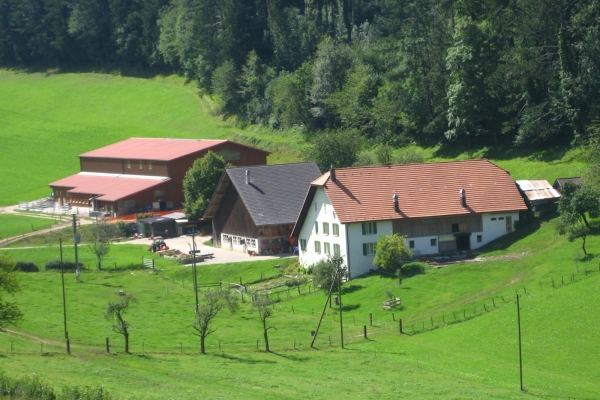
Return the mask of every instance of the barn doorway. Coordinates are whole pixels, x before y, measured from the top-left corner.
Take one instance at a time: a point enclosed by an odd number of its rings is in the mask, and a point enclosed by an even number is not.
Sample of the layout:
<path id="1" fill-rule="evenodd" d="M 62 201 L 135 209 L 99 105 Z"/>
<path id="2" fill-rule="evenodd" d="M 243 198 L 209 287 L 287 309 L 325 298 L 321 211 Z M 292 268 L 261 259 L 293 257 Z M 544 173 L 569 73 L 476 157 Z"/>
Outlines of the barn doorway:
<path id="1" fill-rule="evenodd" d="M 457 250 L 460 251 L 469 251 L 471 250 L 470 245 L 470 234 L 471 233 L 467 234 L 456 235 L 456 240 Z"/>

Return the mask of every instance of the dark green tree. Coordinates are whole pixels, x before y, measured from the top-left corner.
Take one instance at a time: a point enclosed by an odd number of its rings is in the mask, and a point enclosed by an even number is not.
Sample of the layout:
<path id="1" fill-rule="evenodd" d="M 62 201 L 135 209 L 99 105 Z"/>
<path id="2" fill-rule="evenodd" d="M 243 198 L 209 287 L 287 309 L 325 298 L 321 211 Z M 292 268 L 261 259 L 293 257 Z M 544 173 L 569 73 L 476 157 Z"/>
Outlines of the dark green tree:
<path id="1" fill-rule="evenodd" d="M 5 254 L 0 256 L 0 329 L 8 325 L 13 325 L 22 319 L 23 315 L 16 304 L 17 303 L 3 301 L 3 292 L 9 294 L 13 294 L 21 290 L 17 279 L 16 264 L 8 255 Z"/>
<path id="2" fill-rule="evenodd" d="M 580 238 L 582 239 L 582 249 L 585 255 L 587 255 L 586 247 L 586 238 L 591 232 L 590 228 L 584 224 L 580 215 L 572 212 L 562 212 L 556 223 L 556 229 L 559 234 L 567 236 L 568 240 L 572 242 Z"/>
<path id="3" fill-rule="evenodd" d="M 571 182 L 567 182 L 562 189 L 562 195 L 559 204 L 558 210 L 561 215 L 565 215 L 565 222 L 571 222 L 575 215 L 582 221 L 586 228 L 591 229 L 590 225 L 585 214 L 592 218 L 596 218 L 600 217 L 600 192 L 593 187 L 585 184 L 577 185 Z"/>
<path id="4" fill-rule="evenodd" d="M 86 247 L 93 253 L 96 258 L 98 271 L 102 268 L 102 261 L 106 255 L 110 253 L 111 239 L 118 237 L 120 233 L 118 225 L 111 223 L 104 219 L 99 219 L 95 224 L 91 226 L 88 232 L 88 240 L 91 244 Z"/>
<path id="5" fill-rule="evenodd" d="M 184 194 L 185 198 L 184 211 L 187 217 L 192 220 L 197 220 L 202 218 L 217 185 L 227 165 L 226 161 L 221 157 L 209 150 L 206 155 L 201 158 L 196 160 L 190 169 L 186 173 L 183 183 Z"/>
<path id="6" fill-rule="evenodd" d="M 363 140 L 359 133 L 355 131 L 341 132 L 343 131 L 329 131 L 314 137 L 306 155 L 307 160 L 315 162 L 321 171 L 329 170 L 331 166 L 338 168 L 350 167 L 356 163 L 359 153 L 363 146 Z"/>

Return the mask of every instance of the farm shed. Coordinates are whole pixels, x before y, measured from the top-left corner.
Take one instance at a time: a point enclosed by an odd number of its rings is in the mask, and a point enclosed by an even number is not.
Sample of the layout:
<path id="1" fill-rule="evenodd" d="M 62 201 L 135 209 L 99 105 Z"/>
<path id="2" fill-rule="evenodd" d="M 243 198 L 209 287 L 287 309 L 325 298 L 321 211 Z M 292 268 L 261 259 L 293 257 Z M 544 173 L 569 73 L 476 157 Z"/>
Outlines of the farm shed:
<path id="1" fill-rule="evenodd" d="M 105 214 L 113 216 L 122 215 L 151 210 L 162 211 L 181 208 L 184 200 L 183 181 L 185 175 L 196 159 L 203 157 L 209 150 L 221 156 L 229 163 L 237 166 L 265 164 L 269 152 L 225 140 L 168 139 L 158 138 L 131 138 L 126 140 L 80 155 L 80 173 L 49 184 L 55 203 L 60 206 L 69 205 L 79 211 L 101 211 Z"/>
<path id="2" fill-rule="evenodd" d="M 212 218 L 213 234 L 213 242 L 215 246 L 253 254 L 263 254 L 275 251 L 288 252 L 296 243 L 289 237 L 299 213 L 311 182 L 322 174 L 313 162 L 288 164 L 257 166 L 226 169 L 213 195 L 203 218 Z"/>
<path id="3" fill-rule="evenodd" d="M 530 208 L 539 208 L 545 206 L 552 206 L 560 199 L 561 195 L 547 180 L 518 180 L 516 182 L 526 202 Z"/>
<path id="4" fill-rule="evenodd" d="M 560 178 L 556 179 L 552 187 L 557 190 L 557 191 L 562 193 L 562 189 L 567 182 L 571 182 L 575 185 L 580 185 L 581 183 L 581 178 L 579 177 L 571 177 L 569 178 Z"/>
<path id="5" fill-rule="evenodd" d="M 463 161 L 333 169 L 312 182 L 292 234 L 300 243 L 299 261 L 305 268 L 333 255 L 342 256 L 351 278 L 362 275 L 372 269 L 376 243 L 380 235 L 400 234 L 405 237 L 406 246 L 417 256 L 476 249 L 495 239 L 513 231 L 521 211 L 526 211 L 527 207 L 509 172 L 484 159 Z"/>
<path id="6" fill-rule="evenodd" d="M 182 234 L 180 225 L 182 220 L 185 219 L 185 214 L 181 213 L 173 213 L 165 215 L 146 218 L 137 220 L 136 224 L 138 233 L 142 234 L 147 237 L 156 236 L 169 237 L 178 236 Z"/>

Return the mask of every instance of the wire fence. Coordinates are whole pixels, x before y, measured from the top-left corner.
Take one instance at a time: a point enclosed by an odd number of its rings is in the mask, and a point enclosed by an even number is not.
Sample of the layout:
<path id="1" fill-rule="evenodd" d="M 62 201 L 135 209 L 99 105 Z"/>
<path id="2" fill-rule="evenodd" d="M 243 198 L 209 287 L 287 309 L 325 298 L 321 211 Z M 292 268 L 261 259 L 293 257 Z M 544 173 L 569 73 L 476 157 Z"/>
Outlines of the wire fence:
<path id="1" fill-rule="evenodd" d="M 457 310 L 428 316 L 413 316 L 400 318 L 400 312 L 392 310 L 383 314 L 344 312 L 343 317 L 344 344 L 353 344 L 364 342 L 380 335 L 415 335 L 457 323 L 461 323 L 486 314 L 508 303 L 513 304 L 513 296 L 517 293 L 521 295 L 529 295 L 549 290 L 556 290 L 600 273 L 600 263 L 597 270 L 586 268 L 567 275 L 546 278 L 533 285 L 520 287 L 511 292 L 497 295 L 477 303 L 472 303 Z M 310 348 L 314 331 L 323 310 L 287 304 L 285 300 L 291 300 L 314 293 L 314 288 L 310 282 L 297 287 L 278 287 L 268 293 L 272 301 L 270 306 L 277 310 L 295 315 L 298 320 L 297 324 L 307 326 L 306 331 L 301 333 L 296 329 L 293 336 L 283 340 L 274 335 L 269 341 L 271 351 L 301 350 Z M 170 343 L 150 341 L 137 337 L 130 342 L 130 353 L 173 354 L 178 353 L 191 354 L 200 352 L 200 341 L 190 334 L 190 340 Z M 62 343 L 60 339 L 40 341 L 25 339 L 21 340 L 17 337 L 0 348 L 0 353 L 29 354 L 61 353 L 65 352 L 66 342 Z M 266 350 L 262 336 L 258 338 L 241 339 L 237 338 L 208 339 L 205 344 L 207 352 L 248 352 Z M 316 338 L 314 346 L 318 348 L 338 347 L 342 344 L 339 332 L 339 309 L 334 305 L 325 309 L 321 331 Z M 122 352 L 124 348 L 124 340 L 119 336 L 115 338 L 99 338 L 96 344 L 92 343 L 83 344 L 71 342 L 71 351 L 77 353 L 78 349 L 95 353 Z M 236 282 L 221 281 L 199 284 L 199 288 L 221 287 L 236 290 L 241 299 L 246 302 L 251 301 L 252 293 L 245 294 L 248 287 Z M 193 289 L 193 283 L 181 280 L 181 286 Z M 271 279 L 264 274 L 260 277 L 264 280 Z M 173 281 L 171 277 L 164 275 L 165 279 Z"/>

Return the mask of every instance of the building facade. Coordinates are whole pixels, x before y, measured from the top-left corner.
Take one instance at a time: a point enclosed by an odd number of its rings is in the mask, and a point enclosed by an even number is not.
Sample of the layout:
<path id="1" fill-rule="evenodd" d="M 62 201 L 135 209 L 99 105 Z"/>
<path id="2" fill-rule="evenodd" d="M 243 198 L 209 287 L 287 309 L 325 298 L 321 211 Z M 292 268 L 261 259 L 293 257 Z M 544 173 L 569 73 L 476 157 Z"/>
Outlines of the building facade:
<path id="1" fill-rule="evenodd" d="M 81 172 L 71 176 L 49 184 L 53 191 L 54 200 L 57 205 L 69 205 L 91 211 L 98 211 L 114 216 L 144 211 L 181 208 L 184 200 L 183 181 L 186 173 L 196 160 L 211 151 L 223 157 L 227 162 L 237 166 L 266 164 L 269 152 L 225 140 L 166 139 L 146 138 L 133 138 L 79 155 Z"/>
<path id="2" fill-rule="evenodd" d="M 528 209 L 509 173 L 486 160 L 465 161 L 376 167 L 349 168 L 330 171 L 313 182 L 292 235 L 298 238 L 300 250 L 300 264 L 310 266 L 330 256 L 338 255 L 343 258 L 352 278 L 372 270 L 377 241 L 380 235 L 399 234 L 405 238 L 406 246 L 417 256 L 474 250 L 514 230 L 521 211 Z"/>

